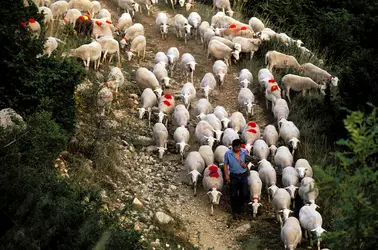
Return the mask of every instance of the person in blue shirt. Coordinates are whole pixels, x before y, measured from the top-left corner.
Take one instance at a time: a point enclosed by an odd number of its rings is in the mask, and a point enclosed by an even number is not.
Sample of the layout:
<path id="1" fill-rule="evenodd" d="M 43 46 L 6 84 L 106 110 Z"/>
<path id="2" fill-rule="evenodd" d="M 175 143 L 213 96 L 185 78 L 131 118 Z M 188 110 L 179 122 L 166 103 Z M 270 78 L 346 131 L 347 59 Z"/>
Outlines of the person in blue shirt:
<path id="1" fill-rule="evenodd" d="M 240 139 L 235 139 L 232 143 L 232 149 L 230 149 L 225 153 L 224 160 L 224 173 L 226 182 L 229 184 L 230 192 L 230 197 L 232 214 L 234 219 L 236 219 L 238 214 L 242 213 L 244 202 L 248 197 L 248 180 L 247 167 L 248 163 L 244 161 L 247 154 L 246 150 L 241 148 L 241 144 L 242 144 Z"/>

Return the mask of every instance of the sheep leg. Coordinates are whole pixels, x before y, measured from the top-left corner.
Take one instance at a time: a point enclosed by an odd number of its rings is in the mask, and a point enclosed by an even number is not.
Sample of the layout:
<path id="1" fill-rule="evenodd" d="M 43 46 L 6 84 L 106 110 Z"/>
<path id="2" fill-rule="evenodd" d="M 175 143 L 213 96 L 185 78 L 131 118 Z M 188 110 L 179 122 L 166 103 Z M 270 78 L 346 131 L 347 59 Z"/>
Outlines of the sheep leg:
<path id="1" fill-rule="evenodd" d="M 90 57 L 87 58 L 86 69 L 89 70 L 90 64 Z"/>
<path id="2" fill-rule="evenodd" d="M 179 38 L 179 32 L 177 31 L 179 31 L 177 27 L 176 28 L 176 37 Z"/>
<path id="3" fill-rule="evenodd" d="M 213 204 L 211 204 L 211 214 L 210 212 L 211 216 L 213 216 L 214 212 Z"/>
<path id="4" fill-rule="evenodd" d="M 193 78 L 193 70 L 191 73 L 191 82 L 194 83 Z"/>
<path id="5" fill-rule="evenodd" d="M 100 58 L 98 58 L 97 63 L 97 69 L 95 70 L 98 70 L 100 65 Z"/>
<path id="6" fill-rule="evenodd" d="M 306 92 L 306 90 L 304 88 L 302 91 L 302 95 L 305 96 Z"/>
<path id="7" fill-rule="evenodd" d="M 290 88 L 287 88 L 286 93 L 286 95 L 289 101 L 289 103 L 291 103 L 290 94 Z"/>
<path id="8" fill-rule="evenodd" d="M 150 129 L 150 124 L 151 112 L 148 112 L 148 126 Z"/>
<path id="9" fill-rule="evenodd" d="M 108 51 L 106 50 L 103 55 L 102 62 L 103 64 L 105 60 L 107 55 Z"/>
<path id="10" fill-rule="evenodd" d="M 251 51 L 250 59 L 251 61 L 254 55 L 254 51 Z"/>
<path id="11" fill-rule="evenodd" d="M 145 46 L 143 53 L 143 61 L 145 61 L 146 49 L 146 48 Z"/>
<path id="12" fill-rule="evenodd" d="M 114 54 L 112 54 L 111 53 L 110 58 L 108 62 L 108 64 L 109 66 L 112 61 Z"/>
<path id="13" fill-rule="evenodd" d="M 269 105 L 267 97 L 266 100 L 266 108 L 269 109 Z"/>

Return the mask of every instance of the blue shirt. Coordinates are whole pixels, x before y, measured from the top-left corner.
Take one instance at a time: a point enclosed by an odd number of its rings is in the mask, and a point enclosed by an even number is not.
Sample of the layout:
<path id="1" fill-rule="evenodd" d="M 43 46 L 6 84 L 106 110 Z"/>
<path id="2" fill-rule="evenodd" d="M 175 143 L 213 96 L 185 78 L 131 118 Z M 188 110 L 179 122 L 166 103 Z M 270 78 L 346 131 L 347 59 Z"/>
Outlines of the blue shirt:
<path id="1" fill-rule="evenodd" d="M 230 173 L 236 174 L 240 174 L 246 172 L 246 169 L 241 166 L 245 164 L 245 155 L 247 155 L 247 153 L 245 149 L 240 149 L 240 157 L 241 165 L 239 162 L 236 155 L 234 153 L 232 149 L 227 150 L 224 157 L 224 164 L 227 164 L 229 169 Z"/>

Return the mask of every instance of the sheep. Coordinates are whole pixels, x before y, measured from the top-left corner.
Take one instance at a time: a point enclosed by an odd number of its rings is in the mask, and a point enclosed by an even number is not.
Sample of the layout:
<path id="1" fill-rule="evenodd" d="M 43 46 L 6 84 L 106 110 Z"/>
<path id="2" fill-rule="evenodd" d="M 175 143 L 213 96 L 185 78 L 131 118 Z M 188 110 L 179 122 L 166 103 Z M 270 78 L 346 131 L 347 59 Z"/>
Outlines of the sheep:
<path id="1" fill-rule="evenodd" d="M 81 11 L 87 11 L 91 17 L 94 16 L 94 10 L 93 3 L 89 0 L 70 0 L 68 8 L 69 7 L 70 9 L 75 8 Z"/>
<path id="2" fill-rule="evenodd" d="M 188 172 L 188 175 L 190 175 L 190 181 L 193 186 L 194 192 L 194 196 L 196 196 L 196 191 L 198 179 L 198 176 L 201 176 L 201 173 L 204 171 L 205 167 L 205 163 L 199 152 L 195 151 L 191 151 L 187 156 L 184 165 Z"/>
<path id="3" fill-rule="evenodd" d="M 48 37 L 44 44 L 44 48 L 43 53 L 42 55 L 37 55 L 37 58 L 43 55 L 48 55 L 48 57 L 50 57 L 52 53 L 52 52 L 56 50 L 58 46 L 58 42 L 61 43 L 66 44 L 66 43 L 59 39 L 54 37 Z"/>
<path id="4" fill-rule="evenodd" d="M 75 49 L 71 49 L 68 53 L 63 53 L 63 57 L 67 56 L 70 57 L 72 56 L 79 57 L 83 60 L 86 70 L 89 70 L 90 62 L 93 61 L 94 63 L 94 68 L 97 72 L 100 63 L 100 59 L 102 50 L 101 44 L 96 41 L 94 41 L 89 44 L 85 44 Z"/>
<path id="5" fill-rule="evenodd" d="M 286 145 L 290 145 L 290 146 L 292 149 L 292 154 L 294 157 L 294 153 L 298 146 L 298 143 L 300 143 L 299 136 L 300 138 L 300 132 L 299 130 L 292 121 L 288 121 L 285 119 L 281 119 L 279 123 L 280 123 L 279 130 L 280 137 L 282 138 Z"/>
<path id="6" fill-rule="evenodd" d="M 213 113 L 222 123 L 224 129 L 227 128 L 230 121 L 228 117 L 228 113 L 227 112 L 223 106 L 216 106 Z"/>
<path id="7" fill-rule="evenodd" d="M 239 51 L 241 50 L 241 46 L 240 44 L 236 44 L 229 40 L 225 38 L 218 36 L 215 36 L 211 37 L 210 41 L 215 40 L 219 41 L 220 42 L 221 42 L 229 47 L 229 48 L 234 49 Z"/>
<path id="8" fill-rule="evenodd" d="M 269 148 L 265 141 L 261 139 L 259 139 L 255 141 L 253 147 L 253 154 L 259 161 L 263 159 L 267 159 L 269 155 Z"/>
<path id="9" fill-rule="evenodd" d="M 198 30 L 199 27 L 201 23 L 201 16 L 196 12 L 191 12 L 188 17 L 188 23 L 192 26 L 192 30 L 194 34 L 195 40 L 197 40 Z"/>
<path id="10" fill-rule="evenodd" d="M 265 87 L 269 80 L 274 80 L 274 76 L 273 75 L 268 69 L 264 68 L 263 68 L 259 70 L 258 75 L 258 81 L 262 89 L 265 90 Z"/>
<path id="11" fill-rule="evenodd" d="M 276 32 L 269 28 L 263 28 L 265 29 L 261 30 L 260 35 L 260 39 L 262 39 L 264 41 L 268 41 L 272 38 L 276 38 L 278 34 Z"/>
<path id="12" fill-rule="evenodd" d="M 221 18 L 225 17 L 227 15 L 224 12 L 220 11 L 218 11 L 213 17 L 212 15 L 211 23 L 211 27 L 215 28 L 218 27 L 219 27 L 219 23 Z"/>
<path id="13" fill-rule="evenodd" d="M 81 15 L 76 19 L 74 27 L 75 32 L 79 35 L 81 35 L 85 37 L 92 36 L 94 27 L 94 23 L 92 19 L 89 18 L 89 15 Z"/>
<path id="14" fill-rule="evenodd" d="M 294 212 L 290 210 L 291 200 L 289 193 L 284 189 L 282 188 L 278 188 L 273 197 L 273 198 L 272 202 L 277 214 L 277 219 L 280 223 L 281 229 L 283 225 L 283 224 L 288 218 L 290 213 Z"/>
<path id="15" fill-rule="evenodd" d="M 245 108 L 247 117 L 248 117 L 250 113 L 253 117 L 254 113 L 254 107 L 257 105 L 253 103 L 255 100 L 255 98 L 252 92 L 249 88 L 241 88 L 239 92 L 238 97 L 239 111 L 241 108 Z"/>
<path id="16" fill-rule="evenodd" d="M 223 189 L 223 182 L 224 182 L 221 170 L 215 165 L 209 165 L 204 171 L 204 177 L 202 183 L 205 190 L 210 190 L 206 193 L 209 197 L 211 205 L 211 210 L 210 214 L 212 215 L 214 214 L 213 207 L 214 205 L 218 205 L 219 204 L 220 196 L 223 194 L 219 191 Z"/>
<path id="17" fill-rule="evenodd" d="M 136 37 L 132 40 L 131 45 L 129 51 L 126 52 L 128 57 L 128 61 L 131 61 L 132 57 L 136 54 L 133 52 L 137 52 L 138 59 L 140 62 L 141 58 L 141 53 L 143 53 L 142 59 L 143 61 L 145 60 L 146 48 L 146 38 L 144 35 L 140 35 Z"/>
<path id="18" fill-rule="evenodd" d="M 164 52 L 157 52 L 154 59 L 154 63 L 156 64 L 160 63 L 164 63 L 165 65 L 163 66 L 167 66 L 168 64 L 168 60 L 169 60 L 167 56 Z"/>
<path id="19" fill-rule="evenodd" d="M 236 55 L 237 60 L 239 59 L 238 57 L 238 53 L 233 51 L 233 50 L 223 43 L 217 40 L 211 40 L 208 45 L 207 59 L 208 58 L 210 57 L 210 54 L 217 59 L 223 59 L 228 67 L 229 66 L 231 65 L 231 57 L 232 55 Z"/>
<path id="20" fill-rule="evenodd" d="M 41 27 L 39 23 L 34 19 L 33 18 L 29 18 L 27 22 L 21 22 L 21 23 L 25 28 L 31 32 L 32 37 L 39 38 L 41 31 Z"/>
<path id="21" fill-rule="evenodd" d="M 282 168 L 283 169 L 286 167 L 294 165 L 293 164 L 293 155 L 291 154 L 289 149 L 285 146 L 280 146 L 277 150 L 275 156 L 274 154 L 274 159 L 275 165 Z"/>
<path id="22" fill-rule="evenodd" d="M 247 69 L 242 69 L 239 73 L 238 77 L 234 78 L 238 80 L 239 80 L 240 87 L 243 88 L 249 88 L 247 87 L 251 84 L 253 84 L 253 76 L 251 72 Z"/>
<path id="23" fill-rule="evenodd" d="M 177 14 L 174 18 L 174 24 L 176 28 L 176 34 L 177 38 L 182 38 L 182 32 L 184 32 L 184 37 L 185 45 L 187 42 L 187 36 L 190 35 L 192 26 L 189 24 L 187 19 L 181 14 Z"/>
<path id="24" fill-rule="evenodd" d="M 216 77 L 219 85 L 219 89 L 224 84 L 224 80 L 225 74 L 226 76 L 228 71 L 228 67 L 222 60 L 218 60 L 214 62 L 213 67 L 213 72 L 215 76 Z"/>
<path id="25" fill-rule="evenodd" d="M 220 146 L 217 146 L 214 152 L 214 159 L 217 164 L 218 162 L 218 166 L 221 167 L 224 165 L 224 157 L 225 153 L 230 149 L 228 147 L 223 145 L 218 145 Z"/>
<path id="26" fill-rule="evenodd" d="M 162 90 L 160 84 L 159 86 L 159 82 L 153 73 L 146 68 L 142 67 L 140 67 L 136 72 L 136 83 L 140 89 L 150 88 L 155 92 L 156 92 L 157 97 L 160 98 L 162 94 Z"/>
<path id="27" fill-rule="evenodd" d="M 93 13 L 95 14 L 99 13 L 102 8 L 101 9 L 101 5 L 100 2 L 96 1 L 92 1 L 93 7 Z"/>
<path id="28" fill-rule="evenodd" d="M 239 139 L 239 136 L 237 132 L 232 128 L 226 128 L 223 133 L 222 142 L 223 145 L 227 147 L 230 147 L 232 144 L 233 140 L 238 139 Z"/>
<path id="29" fill-rule="evenodd" d="M 102 50 L 103 53 L 104 51 L 103 58 L 102 62 L 103 64 L 106 59 L 107 54 L 110 54 L 110 58 L 109 59 L 108 64 L 110 64 L 115 53 L 117 54 L 118 64 L 119 68 L 121 65 L 120 50 L 118 41 L 113 38 L 114 37 L 105 36 L 98 39 L 96 40 L 101 44 Z"/>
<path id="30" fill-rule="evenodd" d="M 250 25 L 245 25 L 241 23 L 233 23 L 229 26 L 224 28 L 216 28 L 215 31 L 216 35 L 221 36 L 230 40 L 233 40 L 233 38 L 238 37 L 242 37 L 247 39 L 251 39 L 258 38 L 256 35 L 249 26 Z M 238 28 L 236 27 L 239 26 Z"/>
<path id="31" fill-rule="evenodd" d="M 165 150 L 167 150 L 167 143 L 168 135 L 168 131 L 165 125 L 164 124 L 159 122 L 160 123 L 155 123 L 154 127 L 153 128 L 153 138 L 155 142 L 157 145 L 157 147 L 159 155 L 159 159 L 162 159 L 164 154 Z"/>
<path id="32" fill-rule="evenodd" d="M 259 176 L 262 181 L 265 185 L 267 189 L 269 203 L 271 199 L 270 195 L 271 196 L 273 197 L 275 193 L 278 188 L 276 185 L 277 180 L 276 173 L 276 172 L 272 165 L 268 160 L 264 159 L 263 159 L 257 164 L 259 164 L 258 169 Z"/>
<path id="33" fill-rule="evenodd" d="M 111 21 L 107 20 L 99 19 L 92 19 L 93 23 L 94 23 L 93 27 L 92 36 L 93 37 L 96 39 L 97 39 L 100 37 L 106 36 L 110 36 L 113 37 L 113 33 L 115 32 L 115 28 Z"/>
<path id="34" fill-rule="evenodd" d="M 151 88 L 145 88 L 142 93 L 141 98 L 141 103 L 142 107 L 138 109 L 139 111 L 139 119 L 142 119 L 146 110 L 148 113 L 148 122 L 150 128 L 150 123 L 151 113 L 152 107 L 156 106 L 158 102 L 157 98 L 155 94 Z"/>
<path id="35" fill-rule="evenodd" d="M 299 187 L 299 177 L 297 172 L 293 167 L 289 166 L 287 167 L 285 167 L 282 171 L 282 181 L 283 187 L 287 190 L 290 195 L 293 202 L 293 208 L 295 208 L 295 202 L 294 202 L 296 194 L 296 191 Z"/>
<path id="36" fill-rule="evenodd" d="M 294 250 L 301 241 L 302 239 L 302 232 L 300 224 L 297 218 L 293 217 L 289 217 L 285 222 L 282 228 L 281 229 L 281 240 L 283 241 L 285 249 Z"/>
<path id="37" fill-rule="evenodd" d="M 151 0 L 134 0 L 139 7 L 140 5 L 140 13 L 142 13 L 142 6 L 145 7 L 146 7 L 147 13 L 147 15 L 150 15 L 150 10 L 153 4 L 152 4 Z"/>
<path id="38" fill-rule="evenodd" d="M 255 52 L 258 50 L 260 45 L 261 45 L 261 40 L 259 39 L 247 38 L 239 36 L 235 37 L 232 40 L 233 43 L 237 43 L 241 45 L 241 52 L 247 53 L 251 53 L 250 58 L 251 61 Z"/>
<path id="39" fill-rule="evenodd" d="M 187 11 L 189 11 L 193 6 L 193 9 L 195 4 L 194 0 L 187 0 L 189 1 L 185 3 L 186 12 Z"/>
<path id="40" fill-rule="evenodd" d="M 139 23 L 135 23 L 126 30 L 125 29 L 125 34 L 123 39 L 120 42 L 121 48 L 124 48 L 128 41 L 131 41 L 136 38 L 136 37 L 141 35 L 144 36 L 144 29 L 143 25 Z"/>
<path id="41" fill-rule="evenodd" d="M 204 36 L 206 29 L 210 27 L 210 25 L 207 21 L 203 21 L 198 28 L 198 29 L 200 35 L 201 43 L 204 44 Z"/>
<path id="42" fill-rule="evenodd" d="M 161 97 L 160 96 L 158 107 L 159 113 L 158 111 L 159 122 L 163 122 L 164 117 L 167 117 L 166 122 L 166 126 L 167 126 L 169 118 L 173 112 L 175 107 L 175 100 L 172 95 L 168 94 L 166 94 Z"/>
<path id="43" fill-rule="evenodd" d="M 339 79 L 335 76 L 333 76 L 326 71 L 318 67 L 311 63 L 306 63 L 302 65 L 301 64 L 301 68 L 306 75 L 316 82 L 324 85 L 330 82 L 332 85 L 336 87 L 338 84 Z"/>
<path id="44" fill-rule="evenodd" d="M 272 103 L 272 107 L 273 107 L 273 103 L 277 103 L 275 102 L 279 99 L 281 99 L 281 90 L 278 85 L 279 84 L 273 84 L 267 85 L 269 84 L 269 80 L 266 86 L 265 93 L 266 106 L 268 110 L 269 108 L 269 101 L 273 102 Z"/>
<path id="45" fill-rule="evenodd" d="M 161 63 L 157 63 L 154 67 L 153 72 L 160 83 L 163 87 L 164 88 L 170 87 L 169 81 L 172 79 L 168 77 L 168 72 L 165 67 L 166 64 L 163 62 L 159 62 Z"/>
<path id="46" fill-rule="evenodd" d="M 313 177 L 313 172 L 312 168 L 309 163 L 306 159 L 298 159 L 295 164 L 295 169 L 298 173 L 300 179 L 302 179 L 305 177 Z"/>
<path id="47" fill-rule="evenodd" d="M 258 212 L 258 207 L 263 205 L 259 202 L 261 198 L 262 182 L 257 171 L 252 170 L 251 169 L 250 174 L 248 177 L 248 183 L 250 192 L 250 196 L 251 202 L 249 203 L 252 207 L 253 211 L 253 217 L 257 217 L 256 216 Z"/>
<path id="48" fill-rule="evenodd" d="M 186 83 L 185 83 L 181 90 L 181 95 L 185 105 L 187 105 L 187 109 L 189 109 L 192 101 L 195 99 L 196 95 L 196 90 L 194 87 L 193 83 L 189 82 L 188 82 Z"/>
<path id="49" fill-rule="evenodd" d="M 277 144 L 279 136 L 277 131 L 275 127 L 272 125 L 267 125 L 264 130 L 263 133 L 263 138 L 267 144 L 269 146 L 271 155 L 274 156 L 277 150 L 276 144 Z"/>
<path id="50" fill-rule="evenodd" d="M 118 20 L 118 24 L 116 25 L 116 29 L 119 36 L 121 34 L 120 32 L 122 31 L 122 35 L 124 35 L 125 31 L 130 27 L 133 25 L 132 20 L 132 18 L 130 14 L 128 13 L 123 13 L 119 19 Z"/>
<path id="51" fill-rule="evenodd" d="M 315 180 L 311 177 L 305 177 L 301 180 L 301 184 L 298 190 L 298 193 L 302 200 L 304 204 L 312 204 L 316 206 L 315 201 L 317 198 L 319 194 L 319 190 L 318 189 L 315 185 Z"/>
<path id="52" fill-rule="evenodd" d="M 209 101 L 205 98 L 202 98 L 197 101 L 195 109 L 195 114 L 197 117 L 198 118 L 203 119 L 205 115 L 206 115 L 212 112 L 212 107 Z"/>
<path id="53" fill-rule="evenodd" d="M 205 74 L 201 81 L 201 88 L 204 92 L 204 96 L 205 96 L 207 100 L 209 100 L 209 96 L 213 89 L 214 90 L 215 88 L 217 83 L 215 78 L 213 74 L 209 72 Z"/>
<path id="54" fill-rule="evenodd" d="M 109 20 L 113 19 L 111 17 L 111 13 L 106 9 L 101 9 L 98 14 L 97 17 L 99 19 L 105 19 Z"/>
<path id="55" fill-rule="evenodd" d="M 176 129 L 173 136 L 175 143 L 176 141 L 176 146 L 178 146 L 180 155 L 181 155 L 181 159 L 183 162 L 184 151 L 186 146 L 190 147 L 188 143 L 190 138 L 190 134 L 188 130 L 188 129 L 183 126 L 180 126 L 176 128 Z"/>
<path id="56" fill-rule="evenodd" d="M 198 151 L 203 159 L 205 163 L 205 166 L 209 166 L 214 164 L 214 154 L 212 148 L 208 145 L 203 145 L 199 147 Z"/>
<path id="57" fill-rule="evenodd" d="M 177 63 L 179 59 L 180 54 L 178 49 L 176 47 L 173 47 L 169 48 L 166 55 L 167 55 L 168 59 L 168 63 L 170 72 L 170 76 L 173 77 L 173 72 L 175 69 Z"/>
<path id="58" fill-rule="evenodd" d="M 300 209 L 299 214 L 299 220 L 302 227 L 304 229 L 306 238 L 311 237 L 312 232 L 315 232 L 316 237 L 318 238 L 317 240 L 317 244 L 318 250 L 320 250 L 321 233 L 326 232 L 326 230 L 322 228 L 322 217 L 319 212 L 318 212 L 311 206 L 304 206 Z"/>
<path id="59" fill-rule="evenodd" d="M 259 19 L 255 17 L 253 17 L 249 20 L 248 24 L 252 27 L 253 31 L 257 33 L 257 32 L 261 32 L 265 27 L 262 21 Z"/>
<path id="60" fill-rule="evenodd" d="M 127 11 L 127 13 L 129 13 L 131 12 L 132 17 L 134 15 L 134 11 L 137 11 L 137 6 L 138 4 L 133 0 L 118 0 L 118 5 L 119 9 L 122 9 Z"/>
<path id="61" fill-rule="evenodd" d="M 51 35 L 53 26 L 54 17 L 53 19 L 53 14 L 50 8 L 43 6 L 41 7 L 39 7 L 38 10 L 39 13 L 43 13 L 44 17 L 44 22 L 46 29 Z"/>
<path id="62" fill-rule="evenodd" d="M 108 82 L 109 87 L 113 88 L 117 93 L 119 88 L 119 87 L 123 86 L 124 82 L 124 76 L 121 69 L 118 67 L 111 67 L 111 69 L 109 73 L 107 82 Z"/>
<path id="63" fill-rule="evenodd" d="M 291 102 L 290 95 L 290 91 L 291 89 L 298 92 L 301 91 L 304 97 L 307 90 L 315 89 L 319 89 L 321 94 L 325 95 L 324 88 L 325 90 L 326 86 L 318 84 L 310 78 L 308 77 L 304 77 L 296 75 L 290 74 L 286 74 L 282 79 L 282 81 L 284 88 L 283 94 L 285 95 L 286 92 L 286 97 L 288 98 L 289 102 Z"/>
<path id="64" fill-rule="evenodd" d="M 66 1 L 60 0 L 62 1 L 57 1 L 51 4 L 49 8 L 50 8 L 53 14 L 54 19 L 56 20 L 62 17 L 63 17 L 64 13 L 69 9 L 69 3 Z"/>
<path id="65" fill-rule="evenodd" d="M 176 106 L 174 111 L 173 114 L 173 118 L 177 125 L 180 126 L 187 126 L 188 122 L 190 118 L 190 115 L 188 111 L 184 105 L 182 104 L 180 104 Z"/>
<path id="66" fill-rule="evenodd" d="M 310 50 L 303 46 L 300 46 L 299 48 L 301 52 L 301 57 L 308 59 L 310 59 L 314 57 L 315 56 Z"/>
<path id="67" fill-rule="evenodd" d="M 63 21 L 63 24 L 72 24 L 74 28 L 75 27 L 77 19 L 81 16 L 82 16 L 81 11 L 80 11 L 77 9 L 68 9 L 65 13 Z"/>
<path id="68" fill-rule="evenodd" d="M 213 3 L 213 11 L 215 11 L 217 9 L 222 9 L 222 11 L 226 13 L 231 17 L 233 16 L 234 11 L 232 11 L 229 0 L 214 0 Z M 225 8 L 227 11 L 225 12 Z"/>
<path id="69" fill-rule="evenodd" d="M 161 34 L 162 40 L 163 40 L 167 39 L 169 24 L 169 20 L 167 14 L 163 12 L 159 12 L 156 19 L 156 24 L 158 27 Z"/>
<path id="70" fill-rule="evenodd" d="M 208 45 L 212 38 L 213 37 L 216 35 L 213 29 L 211 28 L 206 28 L 204 32 L 203 39 L 204 40 L 203 47 L 204 48 L 206 49 L 208 46 Z"/>
<path id="71" fill-rule="evenodd" d="M 253 145 L 256 140 L 260 138 L 260 129 L 258 125 L 255 122 L 251 121 L 244 128 L 241 137 L 246 145 L 245 144 L 245 149 L 246 149 L 248 153 L 250 153 Z"/>
<path id="72" fill-rule="evenodd" d="M 197 64 L 193 56 L 189 53 L 184 53 L 181 58 L 181 70 L 186 72 L 186 80 L 188 83 L 188 77 L 190 71 L 191 77 L 191 82 L 194 83 L 193 79 L 193 75 L 195 70 L 195 65 Z"/>
<path id="73" fill-rule="evenodd" d="M 276 69 L 287 68 L 292 67 L 300 71 L 301 67 L 294 56 L 287 55 L 274 50 L 272 51 L 268 51 L 265 56 L 265 64 L 267 65 L 267 69 L 272 72 L 272 71 L 275 67 Z"/>
<path id="74" fill-rule="evenodd" d="M 280 128 L 280 124 L 279 121 L 283 119 L 287 119 L 289 115 L 289 109 L 286 100 L 282 99 L 278 99 L 273 103 L 272 107 L 272 111 L 275 119 L 276 118 L 277 119 L 278 127 L 279 128 Z"/>
<path id="75" fill-rule="evenodd" d="M 196 125 L 195 132 L 195 136 L 200 145 L 208 145 L 211 147 L 213 147 L 214 143 L 216 140 L 213 135 L 214 135 L 213 127 L 206 121 L 201 121 Z"/>
<path id="76" fill-rule="evenodd" d="M 101 116 L 103 116 L 111 111 L 111 106 L 113 99 L 113 95 L 112 91 L 108 88 L 107 83 L 104 83 L 100 91 L 98 92 L 97 97 L 97 104 L 101 111 Z"/>
<path id="77" fill-rule="evenodd" d="M 216 114 L 208 114 L 204 116 L 202 120 L 207 121 L 213 128 L 216 135 L 217 142 L 221 140 L 222 132 L 223 134 L 222 128 L 222 124 L 220 120 L 214 115 Z"/>
<path id="78" fill-rule="evenodd" d="M 242 113 L 238 112 L 234 112 L 230 117 L 230 124 L 231 128 L 233 128 L 238 134 L 238 132 L 243 130 L 246 124 L 246 121 Z"/>

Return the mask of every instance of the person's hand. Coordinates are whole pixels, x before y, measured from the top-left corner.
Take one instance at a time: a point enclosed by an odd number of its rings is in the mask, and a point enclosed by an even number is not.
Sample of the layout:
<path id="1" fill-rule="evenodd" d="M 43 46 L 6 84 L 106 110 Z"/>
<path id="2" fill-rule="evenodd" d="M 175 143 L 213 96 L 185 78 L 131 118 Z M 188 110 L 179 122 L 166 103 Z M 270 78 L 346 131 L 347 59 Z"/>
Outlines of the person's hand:
<path id="1" fill-rule="evenodd" d="M 230 178 L 227 174 L 225 177 L 226 183 L 230 183 Z"/>

